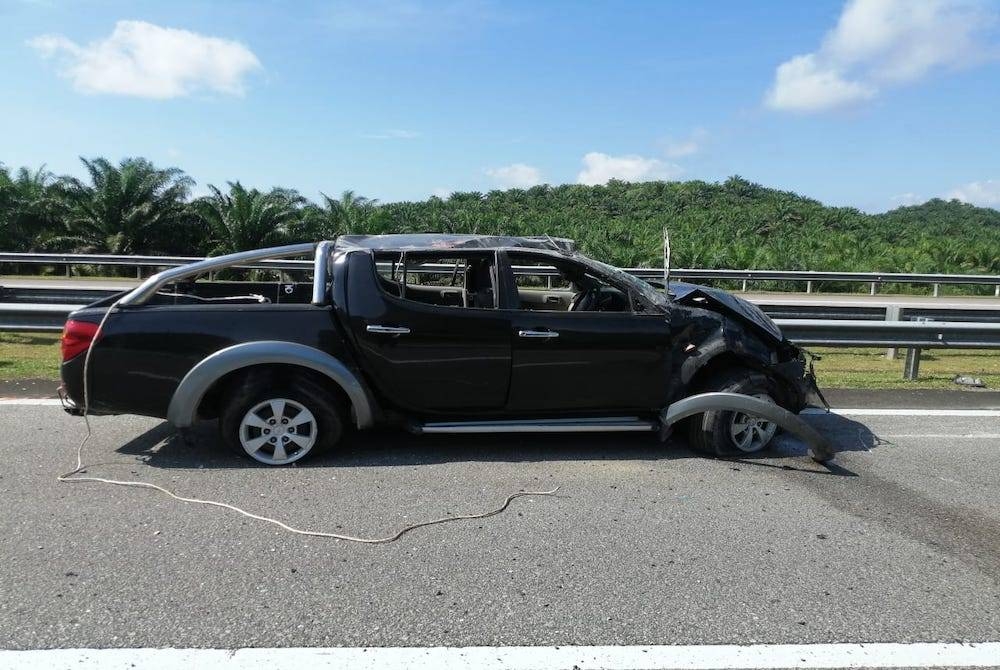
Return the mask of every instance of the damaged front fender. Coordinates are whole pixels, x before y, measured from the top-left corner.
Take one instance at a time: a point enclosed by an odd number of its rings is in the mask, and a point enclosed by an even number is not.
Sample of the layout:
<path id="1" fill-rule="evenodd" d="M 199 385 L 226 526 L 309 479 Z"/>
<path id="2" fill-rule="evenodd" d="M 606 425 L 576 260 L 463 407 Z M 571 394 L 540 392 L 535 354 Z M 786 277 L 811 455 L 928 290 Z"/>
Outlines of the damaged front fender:
<path id="1" fill-rule="evenodd" d="M 794 434 L 808 444 L 810 458 L 818 462 L 828 462 L 834 458 L 835 452 L 831 443 L 822 435 L 797 415 L 779 406 L 761 399 L 747 395 L 724 392 L 712 392 L 690 396 L 673 403 L 661 412 L 660 421 L 663 426 L 669 426 L 684 418 L 711 410 L 736 411 L 763 418 L 776 424 Z"/>

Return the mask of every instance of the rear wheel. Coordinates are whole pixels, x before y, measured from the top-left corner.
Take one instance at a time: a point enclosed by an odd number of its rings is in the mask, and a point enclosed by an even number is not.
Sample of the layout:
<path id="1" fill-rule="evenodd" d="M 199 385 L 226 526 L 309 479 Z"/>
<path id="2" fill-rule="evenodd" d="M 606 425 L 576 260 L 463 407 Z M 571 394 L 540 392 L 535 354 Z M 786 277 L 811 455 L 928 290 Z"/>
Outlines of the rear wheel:
<path id="1" fill-rule="evenodd" d="M 220 418 L 220 426 L 224 441 L 235 451 L 267 465 L 288 465 L 311 455 L 330 450 L 339 440 L 343 431 L 343 423 L 336 398 L 320 384 L 304 376 L 275 383 L 246 383 L 224 409 Z"/>
<path id="2" fill-rule="evenodd" d="M 714 410 L 692 417 L 690 424 L 690 446 L 713 456 L 731 456 L 758 452 L 766 448 L 777 432 L 777 425 L 766 420 L 739 412 L 720 410 Z M 720 374 L 700 385 L 696 392 L 729 392 L 753 396 L 775 404 L 775 393 L 772 385 L 764 375 L 749 370 L 731 369 Z"/>

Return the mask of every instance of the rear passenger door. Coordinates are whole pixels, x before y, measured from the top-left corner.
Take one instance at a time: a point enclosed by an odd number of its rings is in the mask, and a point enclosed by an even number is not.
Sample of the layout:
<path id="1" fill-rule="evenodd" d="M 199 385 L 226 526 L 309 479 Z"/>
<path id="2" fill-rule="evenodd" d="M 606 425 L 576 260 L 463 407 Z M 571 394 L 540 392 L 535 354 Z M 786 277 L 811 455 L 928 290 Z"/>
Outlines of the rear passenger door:
<path id="1" fill-rule="evenodd" d="M 352 253 L 349 260 L 348 283 L 348 308 L 351 329 L 357 343 L 364 368 L 380 392 L 399 408 L 421 413 L 460 414 L 502 409 L 507 399 L 511 349 L 508 317 L 496 308 L 496 252 L 489 250 L 453 252 L 413 252 L 384 254 Z"/>

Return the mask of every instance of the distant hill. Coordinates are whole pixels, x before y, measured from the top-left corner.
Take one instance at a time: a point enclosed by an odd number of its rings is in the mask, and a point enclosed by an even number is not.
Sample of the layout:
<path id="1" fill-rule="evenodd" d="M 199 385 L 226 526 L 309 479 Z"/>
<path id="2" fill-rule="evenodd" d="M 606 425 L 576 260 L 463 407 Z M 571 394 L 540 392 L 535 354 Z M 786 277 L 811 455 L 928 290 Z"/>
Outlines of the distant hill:
<path id="1" fill-rule="evenodd" d="M 1000 274 L 1000 212 L 953 201 L 935 200 L 873 216 L 853 208 L 826 206 L 816 200 L 756 184 L 735 176 L 717 184 L 700 181 L 631 183 L 612 181 L 603 186 L 563 185 L 501 191 L 455 193 L 444 199 L 378 204 L 349 191 L 316 205 L 291 189 L 251 190 L 236 182 L 192 202 L 188 196 L 192 182 L 178 169 L 162 170 L 143 158 L 127 158 L 116 164 L 104 159 L 82 160 L 90 176 L 89 183 L 36 170 L 11 171 L 0 165 L 0 249 L 18 251 L 38 250 L 91 251 L 104 253 L 203 254 L 257 248 L 287 241 L 310 241 L 347 233 L 440 232 L 562 236 L 576 239 L 583 251 L 618 266 L 660 266 L 663 228 L 670 229 L 674 267 Z"/>
<path id="2" fill-rule="evenodd" d="M 568 185 L 481 193 L 457 193 L 446 199 L 381 205 L 370 220 L 374 230 L 435 230 L 459 232 L 498 232 L 514 234 L 548 234 L 575 238 L 588 253 L 621 266 L 659 265 L 663 227 L 670 229 L 675 267 L 811 269 L 837 271 L 958 272 L 1000 274 L 1000 212 L 953 201 L 933 200 L 918 206 L 900 208 L 874 216 L 852 208 L 826 206 L 815 200 L 733 177 L 720 184 L 700 181 L 627 183 L 613 181 L 604 186 Z"/>
<path id="3" fill-rule="evenodd" d="M 989 208 L 979 207 L 955 200 L 947 201 L 939 199 L 933 199 L 920 205 L 901 207 L 877 216 L 900 224 L 927 223 L 933 224 L 944 221 L 959 222 L 990 226 L 1000 226 L 1000 210 Z"/>

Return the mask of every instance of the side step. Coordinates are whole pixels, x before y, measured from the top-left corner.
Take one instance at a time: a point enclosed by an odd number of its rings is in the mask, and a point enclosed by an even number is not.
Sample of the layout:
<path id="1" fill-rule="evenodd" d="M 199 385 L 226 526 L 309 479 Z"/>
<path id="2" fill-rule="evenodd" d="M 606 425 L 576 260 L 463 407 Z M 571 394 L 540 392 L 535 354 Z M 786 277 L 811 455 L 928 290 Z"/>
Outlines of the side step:
<path id="1" fill-rule="evenodd" d="M 659 429 L 659 423 L 634 417 L 600 417 L 590 418 L 484 421 L 450 422 L 424 423 L 413 426 L 414 432 L 427 434 L 436 433 L 559 433 L 582 432 L 651 432 Z"/>

